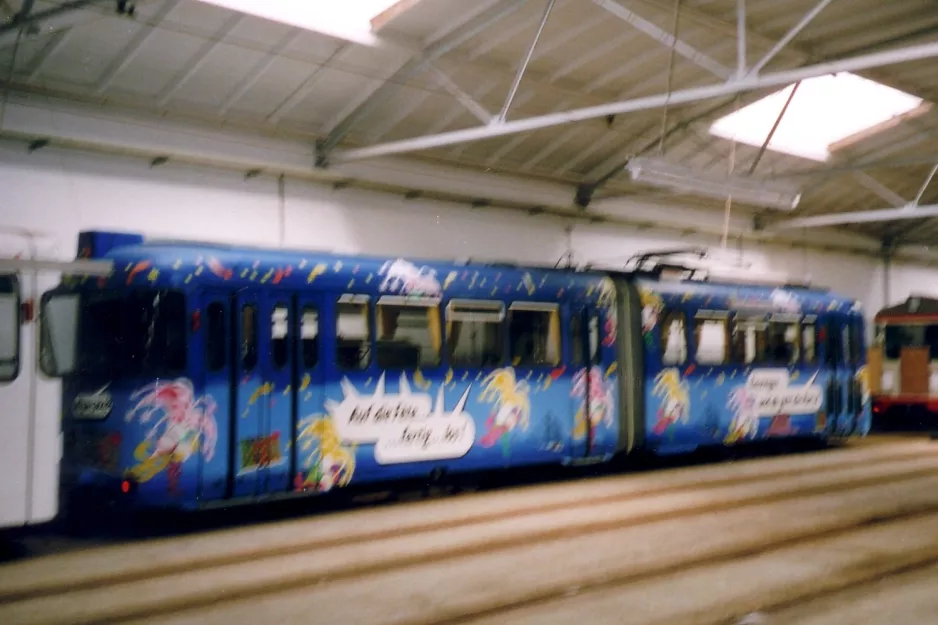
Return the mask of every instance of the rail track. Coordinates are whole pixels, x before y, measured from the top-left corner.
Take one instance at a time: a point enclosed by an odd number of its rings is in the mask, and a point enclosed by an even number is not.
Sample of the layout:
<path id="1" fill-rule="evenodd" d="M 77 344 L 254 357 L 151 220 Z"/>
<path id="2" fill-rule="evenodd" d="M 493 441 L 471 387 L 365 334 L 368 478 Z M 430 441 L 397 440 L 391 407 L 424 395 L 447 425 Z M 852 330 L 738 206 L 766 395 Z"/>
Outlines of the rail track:
<path id="1" fill-rule="evenodd" d="M 938 523 L 938 449 L 933 444 L 902 442 L 806 456 L 769 459 L 483 493 L 374 510 L 362 510 L 204 536 L 157 540 L 138 545 L 104 548 L 0 567 L 0 623 L 29 623 L 204 622 L 207 614 L 229 622 L 255 612 L 253 622 L 291 622 L 289 605 L 305 614 L 303 623 L 363 622 L 437 625 L 482 622 L 513 622 L 514 615 L 611 590 L 619 591 L 688 572 L 722 566 L 906 523 Z M 873 569 L 894 568 L 902 557 L 923 565 L 938 556 L 938 538 L 911 555 L 901 554 Z M 432 589 L 447 588 L 445 605 L 433 601 Z M 301 605 L 315 606 L 313 612 L 298 609 Z"/>

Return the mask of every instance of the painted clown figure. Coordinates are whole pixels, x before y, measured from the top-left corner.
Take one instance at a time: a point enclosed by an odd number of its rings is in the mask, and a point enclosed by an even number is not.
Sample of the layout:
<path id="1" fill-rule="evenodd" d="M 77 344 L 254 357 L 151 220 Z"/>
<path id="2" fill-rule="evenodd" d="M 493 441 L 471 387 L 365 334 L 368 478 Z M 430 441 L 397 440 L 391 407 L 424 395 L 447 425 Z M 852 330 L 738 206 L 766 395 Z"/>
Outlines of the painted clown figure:
<path id="1" fill-rule="evenodd" d="M 527 430 L 530 418 L 530 403 L 528 395 L 528 384 L 523 380 L 516 380 L 514 370 L 506 367 L 489 374 L 483 382 L 484 387 L 480 397 L 481 401 L 492 403 L 492 411 L 486 421 L 485 431 L 480 440 L 481 446 L 489 448 L 501 442 L 503 454 L 506 458 L 510 455 L 510 433 L 518 429 Z"/>
<path id="2" fill-rule="evenodd" d="M 659 435 L 665 433 L 674 423 L 686 422 L 689 417 L 690 402 L 687 384 L 681 377 L 680 371 L 674 367 L 662 371 L 656 376 L 653 394 L 663 399 L 657 413 L 657 421 L 652 431 Z"/>
<path id="3" fill-rule="evenodd" d="M 612 385 L 603 379 L 602 371 L 598 366 L 577 371 L 574 377 L 570 396 L 581 399 L 575 417 L 573 435 L 574 440 L 581 440 L 586 437 L 588 428 L 590 436 L 590 440 L 594 440 L 598 426 L 602 424 L 611 425 L 613 421 L 614 407 L 614 398 Z M 587 402 L 587 392 L 589 396 Z"/>

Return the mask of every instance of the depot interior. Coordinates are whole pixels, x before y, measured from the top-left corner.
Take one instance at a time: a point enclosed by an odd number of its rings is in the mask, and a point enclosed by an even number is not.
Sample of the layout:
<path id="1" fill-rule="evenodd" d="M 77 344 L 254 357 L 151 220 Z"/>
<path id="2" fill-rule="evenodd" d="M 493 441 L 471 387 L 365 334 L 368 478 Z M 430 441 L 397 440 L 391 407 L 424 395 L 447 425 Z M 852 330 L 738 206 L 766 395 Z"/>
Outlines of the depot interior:
<path id="1" fill-rule="evenodd" d="M 2 3 L 0 59 L 4 83 L 0 114 L 0 227 L 41 233 L 46 257 L 74 258 L 77 233 L 85 229 L 135 231 L 151 236 L 384 255 L 507 261 L 552 265 L 561 259 L 617 266 L 644 249 L 704 246 L 755 276 L 829 287 L 861 301 L 868 316 L 911 295 L 933 292 L 938 224 L 936 73 L 938 14 L 927 0 L 893 2 L 666 0 L 363 0 L 352 3 L 226 0 L 49 1 Z"/>

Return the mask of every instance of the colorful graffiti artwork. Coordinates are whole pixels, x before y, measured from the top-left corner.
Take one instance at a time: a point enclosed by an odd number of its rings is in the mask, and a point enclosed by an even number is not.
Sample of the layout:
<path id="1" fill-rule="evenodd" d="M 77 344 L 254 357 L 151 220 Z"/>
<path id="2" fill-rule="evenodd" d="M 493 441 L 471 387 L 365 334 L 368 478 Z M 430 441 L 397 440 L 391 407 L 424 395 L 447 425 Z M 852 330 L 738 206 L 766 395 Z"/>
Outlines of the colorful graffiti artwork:
<path id="1" fill-rule="evenodd" d="M 354 448 L 343 446 L 333 421 L 328 417 L 316 415 L 300 421 L 297 436 L 299 451 L 303 455 L 303 465 L 306 471 L 297 474 L 294 480 L 294 488 L 299 491 L 327 492 L 337 486 L 341 487 L 349 484 L 354 474 L 356 466 Z"/>
<path id="2" fill-rule="evenodd" d="M 652 430 L 655 435 L 662 435 L 675 423 L 686 423 L 690 414 L 690 395 L 687 383 L 682 377 L 679 369 L 671 367 L 663 370 L 656 376 L 653 391 L 654 396 L 662 398 L 662 403 L 657 412 L 657 420 Z"/>
<path id="3" fill-rule="evenodd" d="M 664 309 L 664 303 L 660 295 L 648 289 L 640 288 L 640 299 L 642 306 L 642 332 L 645 342 L 650 345 L 653 343 L 652 332 L 657 325 L 661 314 Z"/>
<path id="4" fill-rule="evenodd" d="M 385 375 L 382 373 L 371 396 L 359 394 L 347 377 L 341 383 L 343 398 L 341 402 L 326 399 L 326 408 L 336 427 L 342 441 L 361 444 L 375 443 L 375 460 L 380 464 L 394 464 L 463 457 L 471 448 L 476 434 L 473 417 L 464 411 L 471 387 L 467 388 L 451 412 L 444 409 L 444 386 L 440 384 L 435 404 L 429 394 L 422 392 L 412 392 L 405 373 L 401 373 L 399 393 L 385 393 Z"/>
<path id="5" fill-rule="evenodd" d="M 862 405 L 865 405 L 869 403 L 871 398 L 870 373 L 867 365 L 863 365 L 856 370 L 855 379 L 860 388 Z"/>
<path id="6" fill-rule="evenodd" d="M 403 295 L 414 295 L 437 296 L 442 293 L 442 288 L 436 276 L 436 271 L 431 268 L 424 266 L 419 268 L 411 262 L 399 258 L 395 260 L 385 262 L 377 274 L 384 277 L 380 285 L 380 290 L 397 292 Z"/>
<path id="7" fill-rule="evenodd" d="M 602 344 L 606 347 L 614 346 L 617 336 L 617 310 L 616 297 L 617 293 L 615 283 L 608 277 L 603 277 L 600 282 L 599 289 L 598 306 L 605 310 L 605 318 Z"/>
<path id="8" fill-rule="evenodd" d="M 171 489 L 175 488 L 183 464 L 199 450 L 208 462 L 213 457 L 217 440 L 217 424 L 215 418 L 216 402 L 208 394 L 196 399 L 192 382 L 185 377 L 170 381 L 159 381 L 135 390 L 129 398 L 137 403 L 125 414 L 127 423 L 137 420 L 143 426 L 155 421 L 135 450 L 134 457 L 139 463 L 127 471 L 129 475 L 141 483 L 149 481 L 165 469 L 169 469 Z"/>
<path id="9" fill-rule="evenodd" d="M 816 383 L 817 373 L 802 385 L 791 385 L 790 375 L 787 369 L 766 369 L 751 372 L 744 385 L 738 386 L 731 391 L 727 407 L 734 415 L 724 442 L 730 444 L 742 439 L 751 439 L 757 437 L 760 420 L 767 417 L 773 418 L 772 428 L 777 430 L 783 426 L 778 418 L 785 417 L 785 433 L 791 433 L 790 415 L 816 414 L 822 409 L 823 399 L 823 389 Z"/>
<path id="10" fill-rule="evenodd" d="M 485 431 L 479 441 L 483 447 L 490 448 L 501 442 L 503 453 L 507 457 L 510 453 L 510 433 L 518 428 L 526 432 L 530 421 L 530 408 L 529 385 L 525 380 L 516 380 L 514 368 L 505 367 L 489 373 L 483 381 L 483 389 L 479 397 L 479 402 L 492 404 L 492 411 L 486 421 Z"/>
<path id="11" fill-rule="evenodd" d="M 595 366 L 588 369 L 581 369 L 575 373 L 571 390 L 571 397 L 580 399 L 576 411 L 572 436 L 574 440 L 581 440 L 586 437 L 588 426 L 591 438 L 595 438 L 595 430 L 601 424 L 612 426 L 614 415 L 614 385 L 609 379 L 604 379 L 602 369 Z M 589 415 L 587 415 L 587 403 Z"/>
<path id="12" fill-rule="evenodd" d="M 239 445 L 241 468 L 238 474 L 242 474 L 282 465 L 287 459 L 282 452 L 280 442 L 280 432 L 274 432 L 268 436 L 248 438 L 240 440 Z"/>

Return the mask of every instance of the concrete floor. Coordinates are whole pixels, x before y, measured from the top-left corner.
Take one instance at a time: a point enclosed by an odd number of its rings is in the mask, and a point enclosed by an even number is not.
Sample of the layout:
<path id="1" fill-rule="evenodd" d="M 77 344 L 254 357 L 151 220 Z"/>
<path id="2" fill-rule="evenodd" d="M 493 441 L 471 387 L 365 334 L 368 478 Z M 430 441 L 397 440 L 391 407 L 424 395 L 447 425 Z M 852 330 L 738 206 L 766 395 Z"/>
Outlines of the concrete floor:
<path id="1" fill-rule="evenodd" d="M 847 449 L 511 489 L 374 509 L 367 509 L 131 545 L 88 549 L 0 566 L 0 624 L 132 623 L 318 624 L 359 623 L 371 625 L 536 623 L 728 625 L 757 612 L 767 624 L 808 625 L 836 623 L 935 624 L 935 599 L 925 590 L 938 572 L 938 442 L 893 438 L 866 442 Z M 882 596 L 877 608 L 856 613 L 857 597 Z M 890 599 L 901 589 L 905 603 Z"/>

